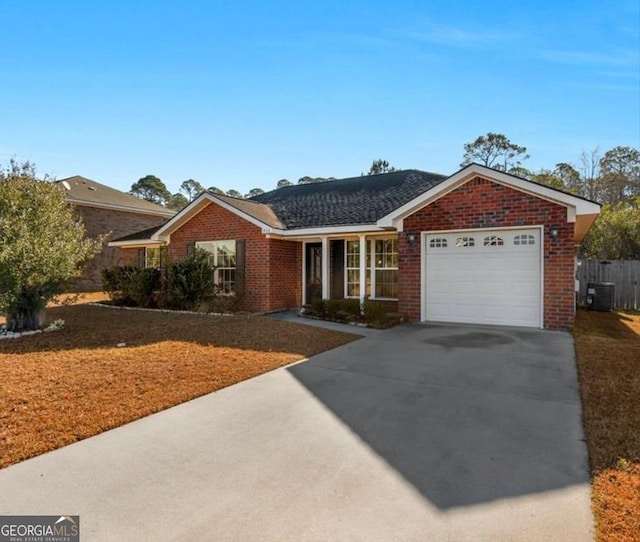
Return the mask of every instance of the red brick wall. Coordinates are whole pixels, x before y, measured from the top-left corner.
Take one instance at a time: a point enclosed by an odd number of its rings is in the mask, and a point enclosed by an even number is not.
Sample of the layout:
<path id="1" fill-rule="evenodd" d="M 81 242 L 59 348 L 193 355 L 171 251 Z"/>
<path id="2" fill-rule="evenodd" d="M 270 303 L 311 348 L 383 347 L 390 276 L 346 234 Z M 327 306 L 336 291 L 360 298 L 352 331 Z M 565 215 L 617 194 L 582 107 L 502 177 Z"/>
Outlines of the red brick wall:
<path id="1" fill-rule="evenodd" d="M 573 224 L 567 222 L 566 208 L 487 180 L 477 177 L 410 216 L 404 220 L 404 232 L 436 231 L 441 230 L 544 225 L 544 305 L 543 324 L 546 329 L 569 329 L 573 325 L 575 306 L 574 281 L 574 259 L 575 253 L 573 231 Z M 421 252 L 418 234 L 415 249 L 409 249 L 404 233 L 399 238 L 399 310 L 415 321 L 420 320 L 421 292 Z M 553 244 L 549 237 L 549 229 L 551 225 L 559 227 L 559 241 Z"/>
<path id="2" fill-rule="evenodd" d="M 290 308 L 299 306 L 301 302 L 301 285 L 302 243 L 275 239 L 270 239 L 269 243 L 270 265 L 269 279 L 270 285 L 270 309 Z"/>
<path id="3" fill-rule="evenodd" d="M 240 307 L 244 310 L 259 312 L 297 306 L 300 295 L 300 248 L 297 243 L 286 241 L 267 239 L 258 227 L 212 202 L 171 235 L 169 247 L 171 261 L 176 261 L 186 256 L 188 243 L 232 239 L 245 241 L 245 292 Z"/>

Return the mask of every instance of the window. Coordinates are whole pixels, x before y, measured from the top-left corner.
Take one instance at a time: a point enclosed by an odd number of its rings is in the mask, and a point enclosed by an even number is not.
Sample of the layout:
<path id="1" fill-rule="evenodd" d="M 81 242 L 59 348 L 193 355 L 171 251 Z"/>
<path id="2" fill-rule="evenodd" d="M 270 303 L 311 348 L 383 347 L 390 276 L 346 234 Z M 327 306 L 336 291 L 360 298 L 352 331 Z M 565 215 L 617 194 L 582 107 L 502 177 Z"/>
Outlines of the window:
<path id="1" fill-rule="evenodd" d="M 529 245 L 535 245 L 535 238 L 533 235 L 527 234 L 520 234 L 515 236 L 513 240 L 513 244 L 516 246 Z"/>
<path id="2" fill-rule="evenodd" d="M 432 238 L 429 244 L 430 248 L 445 248 L 448 246 L 448 242 L 446 238 Z"/>
<path id="3" fill-rule="evenodd" d="M 153 268 L 160 269 L 160 247 L 144 247 L 144 268 Z"/>
<path id="4" fill-rule="evenodd" d="M 494 235 L 490 235 L 492 236 L 488 236 L 484 237 L 484 245 L 485 247 L 490 246 L 503 246 L 504 244 L 504 240 L 502 237 Z"/>
<path id="5" fill-rule="evenodd" d="M 360 240 L 346 241 L 346 297 L 359 297 L 360 289 Z"/>
<path id="6" fill-rule="evenodd" d="M 215 279 L 221 293 L 230 294 L 235 291 L 236 267 L 236 244 L 235 240 L 226 240 L 222 241 L 215 241 L 197 242 L 196 247 L 203 249 L 210 253 L 209 262 L 214 269 Z"/>
<path id="7" fill-rule="evenodd" d="M 475 239 L 472 237 L 468 237 L 464 236 L 466 237 L 458 237 L 456 240 L 456 247 L 460 248 L 461 247 L 474 247 L 475 245 Z"/>
<path id="8" fill-rule="evenodd" d="M 375 248 L 373 262 L 373 270 L 375 298 L 392 298 L 394 299 L 398 297 L 398 252 L 396 239 L 384 239 L 382 240 L 374 240 Z"/>
<path id="9" fill-rule="evenodd" d="M 377 299 L 397 299 L 398 252 L 397 245 L 397 239 L 371 239 L 366 241 L 365 267 L 366 271 L 365 284 L 365 295 Z M 346 272 L 345 285 L 345 297 L 360 297 L 360 271 L 361 253 L 359 240 L 352 240 L 345 243 L 345 266 Z"/>

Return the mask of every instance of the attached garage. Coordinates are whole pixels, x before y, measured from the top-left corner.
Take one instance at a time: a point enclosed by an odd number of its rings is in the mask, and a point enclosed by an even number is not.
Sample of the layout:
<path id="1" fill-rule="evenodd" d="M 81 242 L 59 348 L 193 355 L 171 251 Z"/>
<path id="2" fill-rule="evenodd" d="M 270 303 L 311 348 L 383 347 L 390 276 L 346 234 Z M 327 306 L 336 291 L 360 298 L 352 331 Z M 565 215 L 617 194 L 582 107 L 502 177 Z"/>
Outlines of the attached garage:
<path id="1" fill-rule="evenodd" d="M 542 327 L 542 248 L 541 227 L 521 229 L 466 230 L 462 231 L 423 233 L 423 267 L 424 271 L 423 320 L 432 321 L 536 327 Z"/>

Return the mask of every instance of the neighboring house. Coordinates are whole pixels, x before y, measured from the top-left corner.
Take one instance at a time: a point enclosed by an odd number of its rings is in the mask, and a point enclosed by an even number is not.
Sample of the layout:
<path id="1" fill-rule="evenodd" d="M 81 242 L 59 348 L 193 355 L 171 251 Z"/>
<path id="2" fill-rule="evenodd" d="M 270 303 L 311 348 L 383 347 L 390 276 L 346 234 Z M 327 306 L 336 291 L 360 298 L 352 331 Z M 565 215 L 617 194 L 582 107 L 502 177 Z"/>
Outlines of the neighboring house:
<path id="1" fill-rule="evenodd" d="M 211 251 L 218 282 L 225 290 L 238 292 L 246 311 L 267 311 L 300 306 L 316 298 L 367 298 L 385 301 L 412 320 L 509 325 L 563 330 L 573 326 L 575 306 L 574 274 L 576 249 L 599 214 L 600 207 L 597 203 L 473 163 L 449 177 L 413 170 L 281 188 L 246 200 L 205 192 L 164 225 L 110 242 L 131 262 L 153 261 L 159 247 L 167 244 L 171 261 L 182 259 L 196 246 Z"/>
<path id="2" fill-rule="evenodd" d="M 67 190 L 68 201 L 74 205 L 77 214 L 83 221 L 88 237 L 95 238 L 101 235 L 107 235 L 101 251 L 85 265 L 83 275 L 67 284 L 65 289 L 76 291 L 97 291 L 102 290 L 101 269 L 120 263 L 120 249 L 107 246 L 109 241 L 143 229 L 161 225 L 175 215 L 174 211 L 114 189 L 79 175 L 56 181 Z"/>

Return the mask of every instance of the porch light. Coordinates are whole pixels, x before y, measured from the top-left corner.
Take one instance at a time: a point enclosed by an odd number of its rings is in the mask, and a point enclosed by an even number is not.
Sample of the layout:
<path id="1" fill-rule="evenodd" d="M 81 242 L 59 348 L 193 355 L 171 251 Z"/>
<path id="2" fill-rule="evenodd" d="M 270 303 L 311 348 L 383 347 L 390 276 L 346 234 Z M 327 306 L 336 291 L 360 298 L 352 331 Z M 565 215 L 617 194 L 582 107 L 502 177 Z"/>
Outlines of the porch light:
<path id="1" fill-rule="evenodd" d="M 553 243 L 557 243 L 558 242 L 559 234 L 559 230 L 558 226 L 551 226 L 549 232 L 550 238 Z"/>
<path id="2" fill-rule="evenodd" d="M 407 240 L 409 248 L 411 249 L 415 248 L 416 242 L 416 238 L 414 233 L 408 233 L 407 236 Z"/>

